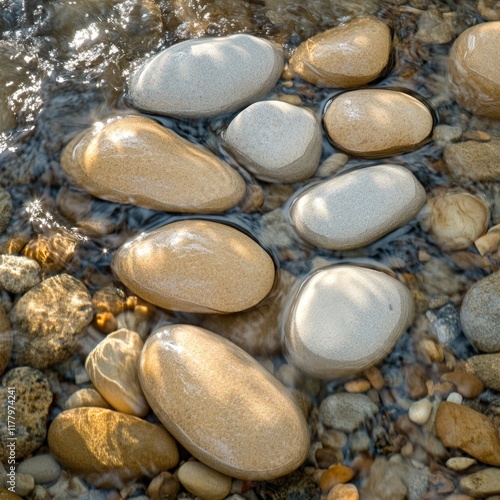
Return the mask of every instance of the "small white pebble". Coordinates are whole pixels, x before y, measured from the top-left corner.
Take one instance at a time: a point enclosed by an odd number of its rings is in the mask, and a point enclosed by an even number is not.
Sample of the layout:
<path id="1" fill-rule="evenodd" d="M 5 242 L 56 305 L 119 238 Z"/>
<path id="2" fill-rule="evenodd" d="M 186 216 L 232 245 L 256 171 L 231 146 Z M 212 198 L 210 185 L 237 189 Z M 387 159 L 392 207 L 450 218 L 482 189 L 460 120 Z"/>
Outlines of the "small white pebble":
<path id="1" fill-rule="evenodd" d="M 460 394 L 456 392 L 453 392 L 449 394 L 447 398 L 447 402 L 450 402 L 458 404 L 462 404 L 463 398 Z"/>
<path id="2" fill-rule="evenodd" d="M 427 397 L 411 404 L 408 414 L 411 421 L 418 425 L 422 425 L 426 423 L 430 416 L 432 409 L 432 404 Z"/>

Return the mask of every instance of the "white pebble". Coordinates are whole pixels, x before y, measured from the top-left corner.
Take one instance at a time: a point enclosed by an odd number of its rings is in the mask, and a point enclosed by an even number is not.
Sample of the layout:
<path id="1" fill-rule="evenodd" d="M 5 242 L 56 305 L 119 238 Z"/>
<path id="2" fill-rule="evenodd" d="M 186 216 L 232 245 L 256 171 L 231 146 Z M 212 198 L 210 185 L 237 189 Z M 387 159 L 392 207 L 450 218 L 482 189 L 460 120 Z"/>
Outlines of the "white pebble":
<path id="1" fill-rule="evenodd" d="M 463 398 L 460 394 L 456 392 L 453 392 L 449 394 L 447 398 L 447 402 L 450 402 L 458 404 L 462 404 Z"/>
<path id="2" fill-rule="evenodd" d="M 425 398 L 414 403 L 410 406 L 408 414 L 411 421 L 418 425 L 422 425 L 426 423 L 430 416 L 432 409 L 432 403 L 426 398 Z"/>

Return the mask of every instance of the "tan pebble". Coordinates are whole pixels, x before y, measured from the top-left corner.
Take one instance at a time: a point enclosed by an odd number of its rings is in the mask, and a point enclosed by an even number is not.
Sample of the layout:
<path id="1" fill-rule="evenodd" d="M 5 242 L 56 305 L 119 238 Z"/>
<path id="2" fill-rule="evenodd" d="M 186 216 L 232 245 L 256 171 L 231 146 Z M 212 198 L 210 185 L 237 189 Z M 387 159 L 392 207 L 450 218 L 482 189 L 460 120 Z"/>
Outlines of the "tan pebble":
<path id="1" fill-rule="evenodd" d="M 443 374 L 441 377 L 442 380 L 452 382 L 456 386 L 459 393 L 466 398 L 477 398 L 484 390 L 484 386 L 480 379 L 473 374 L 462 371 L 456 371 Z"/>
<path id="2" fill-rule="evenodd" d="M 401 449 L 401 455 L 406 458 L 408 458 L 412 457 L 414 453 L 414 449 L 413 445 L 409 440 Z"/>
<path id="3" fill-rule="evenodd" d="M 321 480 L 326 471 L 327 470 L 318 469 L 314 471 L 312 475 L 314 482 L 319 486 L 321 482 Z"/>
<path id="4" fill-rule="evenodd" d="M 445 497 L 444 496 L 445 500 L 474 500 L 472 497 L 468 496 L 469 495 L 454 493 L 456 494 L 452 494 Z"/>
<path id="5" fill-rule="evenodd" d="M 325 430 L 321 436 L 321 441 L 324 446 L 334 448 L 342 448 L 346 445 L 347 441 L 347 435 L 343 432 L 332 429 L 328 429 L 330 430 Z"/>
<path id="6" fill-rule="evenodd" d="M 469 140 L 473 140 L 481 142 L 489 142 L 491 139 L 491 135 L 488 133 L 484 131 L 476 130 L 468 130 L 463 134 L 463 138 Z"/>
<path id="7" fill-rule="evenodd" d="M 321 480 L 320 486 L 323 492 L 327 493 L 337 484 L 341 484 L 349 482 L 355 475 L 354 471 L 350 468 L 341 464 L 331 466 L 327 469 Z"/>
<path id="8" fill-rule="evenodd" d="M 79 134 L 65 148 L 61 157 L 61 165 L 68 176 L 77 184 L 95 196 L 113 202 L 131 204 L 158 210 L 186 213 L 205 213 L 222 212 L 238 204 L 244 196 L 245 184 L 241 176 L 233 169 L 205 148 L 193 144 L 149 118 L 137 116 L 126 116 L 109 120 Z"/>
<path id="9" fill-rule="evenodd" d="M 12 353 L 13 343 L 13 339 L 12 328 L 10 323 L 9 318 L 1 305 L 0 306 L 0 375 L 5 371 L 10 361 Z"/>
<path id="10" fill-rule="evenodd" d="M 231 492 L 231 478 L 212 469 L 203 463 L 195 461 L 188 461 L 179 468 L 178 477 L 180 482 L 189 492 L 206 500 L 222 500 Z"/>
<path id="11" fill-rule="evenodd" d="M 142 235 L 121 247 L 115 255 L 112 266 L 115 274 L 127 287 L 149 302 L 167 309 L 190 312 L 232 313 L 248 309 L 257 304 L 269 294 L 275 280 L 275 265 L 269 254 L 247 235 L 227 225 L 216 222 L 190 219 L 174 222 Z"/>
<path id="12" fill-rule="evenodd" d="M 115 317 L 112 313 L 108 312 L 104 312 L 96 314 L 92 323 L 95 328 L 104 333 L 110 333 L 116 330 L 118 325 Z"/>
<path id="13" fill-rule="evenodd" d="M 424 339 L 417 343 L 417 348 L 420 353 L 424 355 L 429 364 L 434 362 L 441 363 L 444 359 L 444 354 L 442 346 L 431 339 Z"/>
<path id="14" fill-rule="evenodd" d="M 318 467 L 323 468 L 327 468 L 335 464 L 341 463 L 344 458 L 342 451 L 338 449 L 334 449 L 326 447 L 316 449 L 314 456 L 317 463 Z"/>
<path id="15" fill-rule="evenodd" d="M 332 175 L 343 167 L 347 162 L 349 158 L 346 154 L 342 153 L 334 153 L 321 163 L 318 168 L 315 175 L 318 177 L 327 177 Z"/>
<path id="16" fill-rule="evenodd" d="M 449 469 L 460 472 L 463 471 L 476 464 L 478 462 L 474 459 L 469 457 L 454 457 L 447 460 L 446 465 Z"/>
<path id="17" fill-rule="evenodd" d="M 124 413 L 142 417 L 146 416 L 149 411 L 149 406 L 145 398 L 139 382 L 138 371 L 138 365 L 143 345 L 142 340 L 138 334 L 129 330 L 121 329 L 109 335 L 88 355 L 85 365 L 87 371 L 92 382 L 100 393 L 115 409 Z"/>
<path id="18" fill-rule="evenodd" d="M 357 379 L 350 381 L 343 385 L 346 391 L 346 392 L 355 393 L 363 393 L 369 391 L 371 387 L 371 385 L 369 381 L 364 379 Z"/>
<path id="19" fill-rule="evenodd" d="M 437 492 L 441 495 L 451 493 L 455 490 L 455 486 L 449 477 L 447 477 L 443 471 L 433 471 L 430 477 L 430 483 L 436 488 Z"/>
<path id="20" fill-rule="evenodd" d="M 286 88 L 293 88 L 294 83 L 292 83 L 294 82 L 290 80 L 286 80 L 282 82 L 282 85 Z"/>
<path id="21" fill-rule="evenodd" d="M 359 493 L 355 485 L 351 484 L 338 484 L 333 487 L 330 491 L 327 497 L 327 500 L 359 500 Z"/>
<path id="22" fill-rule="evenodd" d="M 176 498 L 180 490 L 180 484 L 177 476 L 166 471 L 162 472 L 151 481 L 147 489 L 147 493 L 151 500 L 168 500 L 172 498 Z"/>
<path id="23" fill-rule="evenodd" d="M 360 156 L 388 156 L 413 150 L 421 145 L 432 133 L 433 119 L 428 107 L 419 100 L 405 93 L 387 89 L 364 89 L 342 93 L 332 100 L 324 115 L 324 125 L 328 135 L 336 147 L 349 154 Z"/>
<path id="24" fill-rule="evenodd" d="M 301 44 L 296 50 L 290 61 L 290 65 L 294 72 L 305 80 L 320 86 L 342 88 L 354 88 L 365 84 L 377 78 L 384 70 L 388 64 L 392 45 L 390 29 L 386 24 L 376 18 L 361 18 L 340 25 L 312 37 Z"/>
<path id="25" fill-rule="evenodd" d="M 500 469 L 496 468 L 485 468 L 473 474 L 461 478 L 459 484 L 463 492 L 474 498 L 483 498 L 487 497 L 490 498 L 494 495 L 500 495 Z"/>
<path id="26" fill-rule="evenodd" d="M 242 212 L 247 213 L 253 213 L 259 211 L 264 201 L 264 191 L 259 185 L 255 184 L 248 184 L 246 189 L 246 193 L 245 197 L 240 206 Z"/>
<path id="27" fill-rule="evenodd" d="M 60 464 L 74 474 L 82 475 L 89 483 L 99 487 L 121 487 L 126 483 L 144 476 L 153 477 L 161 471 L 170 469 L 178 463 L 179 457 L 175 441 L 163 427 L 149 423 L 136 417 L 109 410 L 98 408 L 79 408 L 62 412 L 53 420 L 48 433 L 48 443 L 50 450 Z"/>
<path id="28" fill-rule="evenodd" d="M 297 95 L 281 94 L 278 98 L 279 101 L 287 103 L 292 105 L 299 106 L 302 104 L 302 99 Z"/>
<path id="29" fill-rule="evenodd" d="M 474 243 L 482 257 L 488 253 L 496 252 L 500 243 L 500 223 L 488 229 L 487 233 L 476 240 Z"/>
<path id="30" fill-rule="evenodd" d="M 428 394 L 431 396 L 438 395 L 446 396 L 453 391 L 453 384 L 450 382 L 442 382 L 434 383 L 429 380 L 428 388 Z"/>
<path id="31" fill-rule="evenodd" d="M 90 387 L 81 389 L 72 394 L 66 401 L 64 408 L 67 410 L 83 407 L 98 407 L 102 408 L 111 409 L 111 406 L 102 396 L 95 388 Z"/>
<path id="32" fill-rule="evenodd" d="M 156 416 L 189 452 L 199 460 L 222 473 L 239 479 L 258 480 L 279 477 L 297 469 L 306 458 L 309 448 L 309 431 L 303 415 L 286 388 L 282 385 L 253 358 L 231 342 L 209 331 L 190 325 L 169 325 L 158 330 L 149 337 L 142 352 L 139 373 L 142 388 Z M 169 374 L 169 384 L 164 383 L 165 372 Z"/>
<path id="33" fill-rule="evenodd" d="M 426 375 L 425 370 L 422 365 L 416 364 L 411 365 L 404 367 L 404 374 L 406 385 L 410 399 L 420 399 L 426 396 L 428 392 L 426 384 Z"/>
<path id="34" fill-rule="evenodd" d="M 380 371 L 377 367 L 371 367 L 363 372 L 364 377 L 369 381 L 373 388 L 379 391 L 384 387 L 384 380 L 382 375 Z"/>
<path id="35" fill-rule="evenodd" d="M 22 500 L 22 497 L 21 497 L 5 488 L 0 488 L 0 498 L 4 499 L 5 500 Z"/>

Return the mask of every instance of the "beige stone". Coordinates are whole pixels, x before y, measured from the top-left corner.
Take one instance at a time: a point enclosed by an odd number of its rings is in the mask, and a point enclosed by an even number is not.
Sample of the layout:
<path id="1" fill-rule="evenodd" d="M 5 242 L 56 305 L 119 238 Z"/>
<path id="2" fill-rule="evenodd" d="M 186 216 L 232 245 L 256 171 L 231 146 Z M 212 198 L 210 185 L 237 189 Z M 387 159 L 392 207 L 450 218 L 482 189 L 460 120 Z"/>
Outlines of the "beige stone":
<path id="1" fill-rule="evenodd" d="M 500 494 L 500 469 L 496 468 L 486 468 L 468 476 L 461 478 L 459 484 L 462 490 L 473 498 L 493 498 L 493 495 L 497 495 Z"/>
<path id="2" fill-rule="evenodd" d="M 101 408 L 78 408 L 60 413 L 51 424 L 48 434 L 48 443 L 50 450 L 62 466 L 68 469 L 71 473 L 83 476 L 89 483 L 99 487 L 121 487 L 127 483 L 145 476 L 151 478 L 161 471 L 170 469 L 178 463 L 179 457 L 175 441 L 163 427 L 149 423 L 136 417 Z"/>
<path id="3" fill-rule="evenodd" d="M 73 393 L 66 401 L 64 408 L 67 410 L 83 407 L 98 407 L 102 408 L 111 409 L 111 406 L 94 387 L 90 387 L 81 389 Z"/>
<path id="4" fill-rule="evenodd" d="M 297 49 L 290 61 L 293 71 L 305 80 L 320 86 L 342 88 L 354 88 L 364 85 L 377 78 L 383 73 L 389 62 L 392 46 L 391 29 L 383 22 L 374 18 L 360 18 L 335 27 L 316 35 L 302 43 Z"/>
<path id="5" fill-rule="evenodd" d="M 450 89 L 458 103 L 473 114 L 482 115 L 498 119 L 500 118 L 500 21 L 493 21 L 479 24 L 468 29 L 461 34 L 454 43 L 450 52 L 448 72 Z"/>
<path id="6" fill-rule="evenodd" d="M 13 344 L 13 339 L 12 330 L 9 319 L 2 306 L 0 306 L 0 375 L 5 371 L 10 361 L 12 352 Z"/>
<path id="7" fill-rule="evenodd" d="M 463 471 L 476 464 L 478 462 L 474 459 L 469 457 L 452 457 L 446 461 L 446 466 L 452 470 L 457 471 Z"/>
<path id="8" fill-rule="evenodd" d="M 118 411 L 140 417 L 146 416 L 149 411 L 149 407 L 139 383 L 138 372 L 138 365 L 143 345 L 142 339 L 137 333 L 125 329 L 121 329 L 109 335 L 95 347 L 93 351 L 88 355 L 85 366 L 90 379 L 102 396 Z"/>
<path id="9" fill-rule="evenodd" d="M 151 119 L 137 116 L 122 116 L 99 123 L 79 134 L 65 147 L 61 159 L 61 165 L 68 176 L 77 184 L 95 196 L 113 202 L 131 204 L 158 210 L 186 213 L 205 213 L 222 212 L 238 204 L 245 194 L 245 184 L 241 176 L 232 168 L 208 150 L 185 139 Z"/>
<path id="10" fill-rule="evenodd" d="M 309 431 L 302 413 L 287 390 L 252 357 L 227 340 L 209 331 L 190 325 L 169 325 L 154 332 L 145 343 L 139 370 L 140 380 L 147 399 L 156 415 L 165 426 L 190 453 L 205 464 L 226 475 L 245 480 L 261 480 L 275 478 L 288 474 L 298 468 L 306 458 L 309 448 Z M 163 382 L 168 373 L 168 383 Z"/>
<path id="11" fill-rule="evenodd" d="M 362 89 L 343 93 L 332 100 L 324 115 L 324 125 L 329 136 L 335 146 L 351 155 L 375 157 L 389 156 L 414 150 L 427 140 L 432 135 L 433 118 L 429 109 L 424 103 L 412 96 L 403 92 L 387 89 Z"/>
<path id="12" fill-rule="evenodd" d="M 115 274 L 129 289 L 147 301 L 167 309 L 191 312 L 228 313 L 243 311 L 257 304 L 268 295 L 274 283 L 275 273 L 273 260 L 255 241 L 243 233 L 227 225 L 210 221 L 196 220 L 184 220 L 171 223 L 149 233 L 142 235 L 121 247 L 115 255 L 112 266 Z"/>
<path id="13" fill-rule="evenodd" d="M 227 497 L 231 490 L 232 481 L 230 477 L 214 470 L 201 462 L 193 461 L 188 461 L 179 468 L 178 475 L 179 481 L 190 493 L 205 500 L 221 500 Z"/>

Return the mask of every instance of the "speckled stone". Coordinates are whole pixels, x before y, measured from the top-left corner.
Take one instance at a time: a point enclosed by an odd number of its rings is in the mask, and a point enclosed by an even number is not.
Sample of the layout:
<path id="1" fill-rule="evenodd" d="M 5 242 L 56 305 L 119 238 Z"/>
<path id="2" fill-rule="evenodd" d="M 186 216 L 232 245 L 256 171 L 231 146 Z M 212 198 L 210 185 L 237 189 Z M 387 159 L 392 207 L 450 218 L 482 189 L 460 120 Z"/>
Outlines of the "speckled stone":
<path id="1" fill-rule="evenodd" d="M 213 313 L 231 313 L 245 310 L 257 304 L 268 295 L 274 283 L 275 273 L 273 260 L 255 241 L 243 233 L 227 225 L 204 220 L 184 220 L 168 224 L 154 231 L 142 235 L 121 247 L 115 255 L 112 266 L 116 277 L 136 294 L 147 301 L 164 308 L 179 311 Z"/>
<path id="2" fill-rule="evenodd" d="M 500 352 L 498 353 L 473 356 L 468 359 L 465 367 L 468 372 L 472 373 L 480 379 L 487 388 L 497 391 L 500 391 Z"/>
<path id="3" fill-rule="evenodd" d="M 459 104 L 472 113 L 500 119 L 500 21 L 481 23 L 466 30 L 457 39 L 450 50 L 448 73 L 450 90 Z"/>
<path id="4" fill-rule="evenodd" d="M 66 274 L 62 274 L 46 279 L 34 287 L 21 297 L 10 312 L 9 316 L 14 333 L 13 360 L 17 365 L 27 365 L 37 368 L 45 368 L 61 362 L 71 357 L 87 325 L 91 322 L 93 313 L 91 297 L 85 286 L 78 280 Z"/>
<path id="5" fill-rule="evenodd" d="M 53 396 L 46 376 L 38 370 L 28 367 L 19 367 L 9 371 L 3 376 L 0 397 L 5 404 L 0 405 L 0 418 L 2 422 L 7 422 L 7 417 L 8 388 L 15 388 L 15 429 L 16 445 L 15 452 L 17 460 L 23 459 L 36 450 L 44 443 L 47 431 L 47 423 L 49 408 L 52 402 Z M 0 430 L 1 443 L 10 443 L 7 425 L 1 425 Z M 0 450 L 0 461 L 5 462 L 9 455 L 9 450 L 5 445 Z"/>
<path id="6" fill-rule="evenodd" d="M 73 393 L 66 401 L 64 407 L 67 410 L 83 407 L 97 407 L 109 409 L 112 409 L 111 405 L 108 403 L 96 389 L 92 387 L 88 387 L 79 390 Z"/>
<path id="7" fill-rule="evenodd" d="M 414 303 L 410 291 L 397 280 L 379 271 L 350 265 L 340 265 L 322 268 L 307 277 L 292 299 L 288 308 L 284 313 L 284 349 L 291 362 L 303 372 L 313 377 L 326 379 L 343 377 L 361 372 L 375 365 L 386 357 L 413 320 L 414 312 Z"/>
<path id="8" fill-rule="evenodd" d="M 496 468 L 486 468 L 468 476 L 461 478 L 459 484 L 463 492 L 474 498 L 493 498 L 493 495 L 497 495 L 500 494 L 500 469 Z"/>
<path id="9" fill-rule="evenodd" d="M 181 484 L 192 494 L 205 500 L 221 500 L 227 497 L 231 490 L 232 481 L 230 477 L 214 470 L 201 462 L 193 461 L 188 461 L 179 468 L 178 477 Z"/>
<path id="10" fill-rule="evenodd" d="M 0 375 L 5 371 L 10 361 L 12 353 L 13 343 L 13 339 L 12 330 L 9 319 L 2 306 L 0 304 Z"/>
<path id="11" fill-rule="evenodd" d="M 28 458 L 18 465 L 16 472 L 31 475 L 34 479 L 36 484 L 42 484 L 51 482 L 57 480 L 61 472 L 61 469 L 59 465 L 52 455 L 48 454 L 42 454 L 44 455 L 39 455 Z"/>
<path id="12" fill-rule="evenodd" d="M 224 140 L 230 151 L 237 161 L 258 178 L 267 181 L 278 181 L 284 183 L 292 183 L 305 180 L 313 175 L 319 165 L 322 149 L 322 133 L 318 122 L 314 114 L 307 109 L 279 101 L 261 101 L 251 105 L 236 116 L 229 125 L 224 136 Z"/>
<path id="13" fill-rule="evenodd" d="M 237 34 L 225 37 L 209 37 L 185 41 L 174 45 L 164 50 L 142 65 L 133 76 L 130 83 L 130 95 L 134 106 L 142 110 L 182 118 L 204 118 L 235 111 L 267 95 L 277 82 L 282 72 L 284 63 L 282 51 L 278 46 L 261 38 L 245 34 Z"/>
<path id="14" fill-rule="evenodd" d="M 157 210 L 186 213 L 207 213 L 222 212 L 237 205 L 245 195 L 245 184 L 241 176 L 232 168 L 208 150 L 185 139 L 151 119 L 137 116 L 123 116 L 100 123 L 76 136 L 64 149 L 61 159 L 61 165 L 68 176 L 77 184 L 95 196 L 113 202 L 136 205 Z"/>
<path id="15" fill-rule="evenodd" d="M 374 18 L 360 18 L 340 25 L 318 34 L 302 43 L 296 50 L 289 63 L 293 71 L 305 80 L 320 86 L 340 88 L 354 88 L 364 85 L 380 76 L 388 65 L 392 47 L 391 29 L 383 22 Z"/>
<path id="16" fill-rule="evenodd" d="M 12 214 L 13 207 L 12 203 L 12 199 L 9 192 L 0 187 L 0 234 L 2 234 L 7 228 L 10 222 Z"/>
<path id="17" fill-rule="evenodd" d="M 7 255 L 0 255 L 0 287 L 11 293 L 15 294 L 22 293 L 36 285 L 41 281 L 41 269 L 39 264 L 34 260 L 23 256 Z"/>
<path id="18" fill-rule="evenodd" d="M 476 464 L 478 462 L 474 459 L 469 457 L 453 457 L 448 459 L 446 463 L 447 467 L 455 471 L 463 471 Z"/>
<path id="19" fill-rule="evenodd" d="M 175 467 L 179 460 L 177 446 L 170 434 L 162 427 L 145 421 L 136 417 L 101 408 L 78 408 L 60 413 L 51 424 L 48 434 L 48 443 L 50 450 L 59 462 L 72 473 L 83 476 L 90 484 L 103 488 L 114 487 L 120 488 L 124 485 L 145 476 L 151 478 L 160 472 Z"/>
<path id="20" fill-rule="evenodd" d="M 90 379 L 102 396 L 118 411 L 140 417 L 146 416 L 149 411 L 149 406 L 145 398 L 139 382 L 138 373 L 138 365 L 143 345 L 143 341 L 137 333 L 125 329 L 121 329 L 110 334 L 91 351 L 86 360 L 85 367 Z"/>
<path id="21" fill-rule="evenodd" d="M 190 325 L 169 325 L 154 332 L 145 343 L 139 369 L 140 381 L 147 399 L 156 415 L 165 426 L 190 453 L 205 464 L 224 474 L 244 480 L 260 480 L 280 477 L 297 469 L 306 458 L 309 448 L 309 432 L 303 415 L 286 389 L 253 358 L 229 341 L 209 331 Z M 170 383 L 162 383 L 167 372 Z"/>
<path id="22" fill-rule="evenodd" d="M 294 200 L 290 210 L 290 215 L 297 231 L 302 238 L 318 247 L 336 250 L 345 250 L 365 246 L 406 223 L 416 216 L 426 199 L 425 190 L 408 169 L 395 165 L 380 165 L 355 170 L 315 185 L 303 192 Z"/>
<path id="23" fill-rule="evenodd" d="M 331 102 L 324 115 L 324 125 L 328 135 L 336 147 L 354 156 L 382 157 L 411 151 L 417 148 L 432 134 L 433 118 L 427 106 L 417 99 L 405 93 L 387 89 L 364 89 L 342 93 Z"/>

